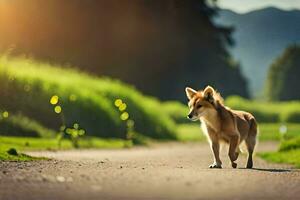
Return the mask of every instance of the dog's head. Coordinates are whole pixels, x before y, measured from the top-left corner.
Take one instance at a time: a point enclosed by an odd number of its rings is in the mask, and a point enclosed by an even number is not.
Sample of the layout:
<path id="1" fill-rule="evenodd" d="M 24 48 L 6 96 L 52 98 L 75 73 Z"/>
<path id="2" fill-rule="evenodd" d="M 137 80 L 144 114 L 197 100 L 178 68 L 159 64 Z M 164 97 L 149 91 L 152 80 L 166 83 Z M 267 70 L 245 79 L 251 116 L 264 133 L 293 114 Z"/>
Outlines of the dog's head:
<path id="1" fill-rule="evenodd" d="M 204 90 L 198 91 L 195 90 L 189 87 L 188 86 L 185 90 L 188 100 L 189 100 L 188 105 L 190 109 L 190 111 L 187 117 L 191 120 L 195 121 L 201 118 L 199 117 L 204 117 L 210 113 L 208 112 L 212 110 L 210 109 L 215 109 L 216 94 L 219 99 L 219 96 L 211 86 L 207 86 Z"/>

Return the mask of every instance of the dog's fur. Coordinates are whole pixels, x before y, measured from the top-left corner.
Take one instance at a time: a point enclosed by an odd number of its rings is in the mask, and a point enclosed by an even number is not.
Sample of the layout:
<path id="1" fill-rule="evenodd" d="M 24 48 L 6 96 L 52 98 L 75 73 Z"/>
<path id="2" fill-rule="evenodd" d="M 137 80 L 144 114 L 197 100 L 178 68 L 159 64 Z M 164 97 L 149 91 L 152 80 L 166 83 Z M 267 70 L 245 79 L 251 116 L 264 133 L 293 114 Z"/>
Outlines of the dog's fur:
<path id="1" fill-rule="evenodd" d="M 248 151 L 248 159 L 246 167 L 251 169 L 253 166 L 252 156 L 256 142 L 257 130 L 257 124 L 255 118 L 249 113 L 242 111 L 233 110 L 223 105 L 223 100 L 220 94 L 215 91 L 211 86 L 207 86 L 203 91 L 195 91 L 194 89 L 187 87 L 185 91 L 189 101 L 188 106 L 189 104 L 190 111 L 188 118 L 194 121 L 199 120 L 201 121 L 203 131 L 206 133 L 211 146 L 212 151 L 214 155 L 214 163 L 209 168 L 222 168 L 222 163 L 219 156 L 220 142 L 223 141 L 229 144 L 229 152 L 228 154 L 233 168 L 237 167 L 236 161 L 239 154 L 239 146 L 244 140 Z"/>

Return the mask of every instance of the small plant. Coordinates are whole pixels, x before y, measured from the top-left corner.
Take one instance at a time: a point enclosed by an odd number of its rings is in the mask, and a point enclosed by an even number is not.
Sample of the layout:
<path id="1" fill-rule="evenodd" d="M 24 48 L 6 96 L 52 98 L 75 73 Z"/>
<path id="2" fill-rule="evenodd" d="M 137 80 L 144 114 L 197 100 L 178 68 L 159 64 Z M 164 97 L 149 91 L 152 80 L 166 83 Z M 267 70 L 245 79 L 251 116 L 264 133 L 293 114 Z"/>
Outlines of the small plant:
<path id="1" fill-rule="evenodd" d="M 114 103 L 114 104 L 118 109 L 120 113 L 120 119 L 125 122 L 126 126 L 126 139 L 134 141 L 132 140 L 135 138 L 136 134 L 134 130 L 134 121 L 131 119 L 130 118 L 129 114 L 126 110 L 127 108 L 127 104 L 120 99 L 116 99 Z"/>
<path id="2" fill-rule="evenodd" d="M 66 128 L 66 133 L 70 136 L 72 143 L 75 148 L 79 148 L 79 142 L 78 144 L 79 138 L 80 137 L 85 135 L 85 131 L 84 129 L 80 129 L 79 124 L 77 123 L 75 123 L 72 128 Z"/>
<path id="3" fill-rule="evenodd" d="M 65 119 L 63 114 L 61 105 L 59 103 L 59 99 L 58 95 L 53 95 L 50 99 L 50 104 L 54 106 L 53 109 L 55 113 L 59 115 L 61 120 L 62 124 L 60 127 L 60 129 L 57 135 L 58 145 L 59 148 L 61 148 L 61 142 L 65 135 L 65 131 L 66 127 L 65 123 Z"/>
<path id="4" fill-rule="evenodd" d="M 85 130 L 79 128 L 79 124 L 74 122 L 73 127 L 68 127 L 66 126 L 66 122 L 65 118 L 61 104 L 59 104 L 59 98 L 57 95 L 53 95 L 50 99 L 50 104 L 54 106 L 53 111 L 60 116 L 62 124 L 57 135 L 58 145 L 59 149 L 61 146 L 61 142 L 62 140 L 65 136 L 67 134 L 71 140 L 72 144 L 75 148 L 79 148 L 79 144 L 78 142 L 80 137 L 85 135 Z M 76 97 L 75 95 L 71 95 L 69 99 L 71 101 L 76 101 Z"/>

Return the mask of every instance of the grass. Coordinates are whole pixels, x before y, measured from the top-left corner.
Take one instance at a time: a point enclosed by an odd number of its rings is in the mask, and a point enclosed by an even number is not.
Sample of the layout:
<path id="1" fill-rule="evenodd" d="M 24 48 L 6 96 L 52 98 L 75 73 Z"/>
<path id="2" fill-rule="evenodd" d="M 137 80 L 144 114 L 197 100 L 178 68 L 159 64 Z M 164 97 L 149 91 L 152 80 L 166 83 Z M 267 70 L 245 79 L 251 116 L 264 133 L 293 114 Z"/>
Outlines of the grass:
<path id="1" fill-rule="evenodd" d="M 29 161 L 46 159 L 47 158 L 33 157 L 22 153 L 12 154 L 7 153 L 9 150 L 14 149 L 18 152 L 30 151 L 43 150 L 66 150 L 74 148 L 70 140 L 65 139 L 61 141 L 61 146 L 58 146 L 58 142 L 57 139 L 43 138 L 21 137 L 14 137 L 0 136 L 0 160 L 13 161 Z M 83 139 L 79 140 L 79 144 L 80 148 L 115 148 L 113 149 L 121 148 L 130 147 L 134 144 L 130 141 L 119 139 L 102 139 L 94 137 L 90 137 Z"/>
<path id="2" fill-rule="evenodd" d="M 294 165 L 298 168 L 300 168 L 300 124 L 287 124 L 287 133 L 283 136 L 285 137 L 280 136 L 278 129 L 278 127 L 281 125 L 277 124 L 270 124 L 262 127 L 262 131 L 263 129 L 265 134 L 264 134 L 263 138 L 266 140 L 279 140 L 281 141 L 278 152 L 269 152 L 259 153 L 258 155 L 262 158 L 268 161 L 278 163 L 286 163 Z M 276 128 L 278 133 L 274 136 L 274 133 L 272 136 L 272 130 L 276 131 Z"/>
<path id="3" fill-rule="evenodd" d="M 6 151 L 11 148 L 14 148 L 19 151 L 32 150 L 53 150 L 64 149 L 64 150 L 73 148 L 71 141 L 66 139 L 63 139 L 59 148 L 57 140 L 58 139 L 44 138 L 19 137 L 14 137 L 0 136 L 0 150 L 5 151 Z M 80 139 L 79 142 L 79 147 L 82 148 L 120 148 L 129 147 L 132 145 L 130 141 L 119 139 L 102 139 L 94 137 L 88 137 L 90 138 Z"/>
<path id="4" fill-rule="evenodd" d="M 300 168 L 300 149 L 294 149 L 296 150 L 285 151 L 273 152 L 259 153 L 258 155 L 264 159 L 271 162 L 282 163 L 286 163 L 291 164 L 297 167 L 298 168 Z"/>
<path id="5" fill-rule="evenodd" d="M 47 158 L 39 157 L 33 157 L 25 154 L 19 153 L 16 155 L 11 155 L 5 151 L 1 151 L 0 149 L 0 161 L 31 161 L 40 160 L 44 160 Z"/>
<path id="6" fill-rule="evenodd" d="M 61 146 L 58 146 L 58 142 L 57 139 L 45 138 L 21 137 L 16 137 L 0 136 L 0 160 L 15 161 L 29 161 L 45 159 L 47 158 L 32 157 L 23 153 L 11 154 L 8 153 L 9 150 L 14 149 L 18 152 L 30 151 L 43 150 L 66 150 L 74 148 L 70 140 L 64 139 L 61 142 Z M 101 149 L 105 148 L 114 149 L 131 147 L 133 145 L 131 141 L 124 140 L 120 139 L 102 139 L 94 137 L 89 137 L 84 139 L 79 140 L 79 147 L 82 148 L 101 148 Z"/>

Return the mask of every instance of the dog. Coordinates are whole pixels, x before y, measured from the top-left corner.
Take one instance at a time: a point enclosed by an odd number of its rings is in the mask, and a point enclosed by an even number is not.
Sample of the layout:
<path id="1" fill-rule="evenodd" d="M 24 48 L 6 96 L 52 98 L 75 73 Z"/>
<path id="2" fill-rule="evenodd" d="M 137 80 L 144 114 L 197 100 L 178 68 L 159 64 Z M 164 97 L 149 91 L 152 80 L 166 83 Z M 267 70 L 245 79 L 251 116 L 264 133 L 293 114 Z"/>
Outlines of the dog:
<path id="1" fill-rule="evenodd" d="M 247 168 L 253 168 L 253 161 L 252 157 L 256 143 L 256 138 L 258 130 L 257 123 L 253 115 L 247 112 L 230 109 L 224 105 L 223 100 L 220 93 L 216 92 L 214 88 L 208 85 L 204 90 L 197 91 L 189 87 L 185 88 L 186 95 L 189 101 L 188 104 L 190 111 L 187 117 L 191 120 L 194 121 L 200 120 L 202 129 L 206 135 L 210 144 L 214 157 L 214 163 L 209 166 L 211 168 L 222 168 L 222 163 L 219 156 L 220 146 L 220 141 L 229 144 L 229 150 L 228 154 L 233 168 L 237 167 L 236 161 L 240 151 L 239 146 L 244 140 L 248 151 Z"/>

